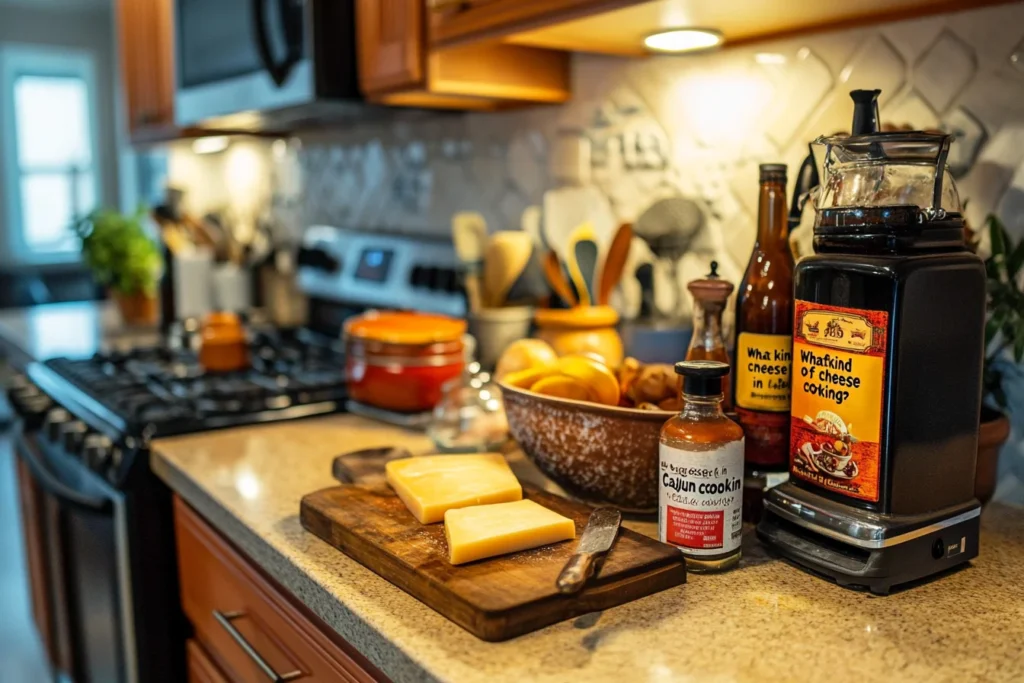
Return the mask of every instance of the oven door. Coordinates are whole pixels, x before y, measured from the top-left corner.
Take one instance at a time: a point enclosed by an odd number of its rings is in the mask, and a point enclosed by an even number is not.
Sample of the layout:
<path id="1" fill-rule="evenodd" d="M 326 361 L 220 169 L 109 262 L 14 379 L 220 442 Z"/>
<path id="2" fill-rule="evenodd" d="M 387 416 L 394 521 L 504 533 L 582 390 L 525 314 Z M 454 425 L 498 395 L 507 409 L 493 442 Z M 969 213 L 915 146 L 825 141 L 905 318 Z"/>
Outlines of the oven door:
<path id="1" fill-rule="evenodd" d="M 52 666 L 78 683 L 115 683 L 135 681 L 134 642 L 125 543 L 124 497 L 74 458 L 41 447 L 34 434 L 22 434 L 17 441 L 19 468 L 26 480 L 22 484 L 35 492 L 35 511 L 38 523 L 41 567 L 34 567 L 34 582 L 43 578 L 47 614 L 41 621 L 49 625 L 48 641 Z"/>
<path id="2" fill-rule="evenodd" d="M 236 114 L 273 110 L 308 103 L 315 98 L 313 66 L 309 57 L 308 30 L 310 12 L 307 0 L 176 0 L 176 37 L 178 62 L 176 100 L 176 124 L 187 126 Z"/>

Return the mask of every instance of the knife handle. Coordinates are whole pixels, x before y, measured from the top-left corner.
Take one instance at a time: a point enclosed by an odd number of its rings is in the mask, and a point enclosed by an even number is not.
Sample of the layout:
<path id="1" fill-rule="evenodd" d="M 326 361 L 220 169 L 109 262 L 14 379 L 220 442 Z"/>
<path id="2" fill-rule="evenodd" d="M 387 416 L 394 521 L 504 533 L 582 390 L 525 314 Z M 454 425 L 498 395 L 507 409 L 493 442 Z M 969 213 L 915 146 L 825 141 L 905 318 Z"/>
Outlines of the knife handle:
<path id="1" fill-rule="evenodd" d="M 560 592 L 566 594 L 576 593 L 581 590 L 589 579 L 594 573 L 598 553 L 579 553 L 572 556 L 559 575 L 556 584 Z"/>

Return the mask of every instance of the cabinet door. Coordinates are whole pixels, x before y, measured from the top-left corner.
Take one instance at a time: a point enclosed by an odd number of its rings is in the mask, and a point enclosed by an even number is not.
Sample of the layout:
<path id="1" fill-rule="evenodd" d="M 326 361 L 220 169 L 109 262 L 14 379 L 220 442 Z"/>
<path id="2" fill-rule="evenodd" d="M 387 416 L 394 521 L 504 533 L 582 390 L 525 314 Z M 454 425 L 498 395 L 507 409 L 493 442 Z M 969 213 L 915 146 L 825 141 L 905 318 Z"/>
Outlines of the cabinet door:
<path id="1" fill-rule="evenodd" d="M 510 34 L 617 9 L 647 0 L 427 0 L 431 15 L 429 23 L 431 46 L 451 46 L 484 39 L 497 39 Z"/>
<path id="2" fill-rule="evenodd" d="M 379 94 L 400 89 L 409 90 L 421 87 L 425 79 L 424 7 L 423 0 L 356 0 L 356 15 L 360 85 L 365 95 Z"/>
<path id="3" fill-rule="evenodd" d="M 174 130 L 174 88 L 173 0 L 117 0 L 117 18 L 119 31 L 122 80 L 124 84 L 128 126 L 131 139 L 135 141 L 167 135 L 166 131 Z"/>

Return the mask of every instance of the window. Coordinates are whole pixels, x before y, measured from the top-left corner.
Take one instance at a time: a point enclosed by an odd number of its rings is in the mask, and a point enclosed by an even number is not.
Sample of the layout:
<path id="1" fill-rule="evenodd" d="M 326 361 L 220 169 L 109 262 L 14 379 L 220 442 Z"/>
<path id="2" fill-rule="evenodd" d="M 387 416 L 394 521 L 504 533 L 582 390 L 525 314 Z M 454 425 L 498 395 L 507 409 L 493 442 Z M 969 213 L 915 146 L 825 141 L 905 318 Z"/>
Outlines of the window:
<path id="1" fill-rule="evenodd" d="M 92 58 L 86 53 L 46 50 L 35 48 L 5 47 L 0 50 L 0 60 L 2 64 L 0 100 L 2 106 L 4 161 L 4 195 L 7 206 L 8 241 L 15 260 L 32 262 L 64 260 L 77 254 L 77 241 L 70 229 L 73 222 L 97 207 L 100 195 L 97 169 Z"/>

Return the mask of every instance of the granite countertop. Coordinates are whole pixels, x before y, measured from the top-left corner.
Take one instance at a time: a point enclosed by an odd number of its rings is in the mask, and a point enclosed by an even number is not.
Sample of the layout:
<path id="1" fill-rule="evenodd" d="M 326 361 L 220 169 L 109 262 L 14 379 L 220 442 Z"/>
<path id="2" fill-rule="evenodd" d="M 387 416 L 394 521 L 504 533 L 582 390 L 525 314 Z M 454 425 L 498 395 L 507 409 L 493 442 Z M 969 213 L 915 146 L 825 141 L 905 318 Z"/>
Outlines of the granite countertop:
<path id="1" fill-rule="evenodd" d="M 59 356 L 78 357 L 90 357 L 100 349 L 156 341 L 157 335 L 155 328 L 124 328 L 115 306 L 107 302 L 88 301 L 39 305 L 27 308 L 0 310 L 0 357 L 7 357 L 18 369 L 33 361 L 40 361 Z"/>
<path id="2" fill-rule="evenodd" d="M 992 503 L 982 517 L 981 556 L 968 567 L 934 581 L 883 598 L 844 589 L 766 556 L 751 533 L 744 541 L 744 561 L 739 569 L 719 575 L 690 575 L 688 584 L 613 609 L 564 622 L 504 643 L 484 643 L 301 528 L 298 515 L 301 496 L 332 484 L 330 462 L 337 453 L 372 446 L 403 445 L 415 451 L 429 448 L 427 437 L 347 415 L 178 437 L 154 442 L 152 468 L 164 481 L 266 571 L 395 681 L 515 682 L 522 681 L 764 681 L 956 681 L 1021 681 L 1024 673 L 1024 509 Z M 529 477 L 525 462 L 512 462 L 518 474 Z M 639 523 L 640 531 L 651 531 L 650 523 Z"/>

